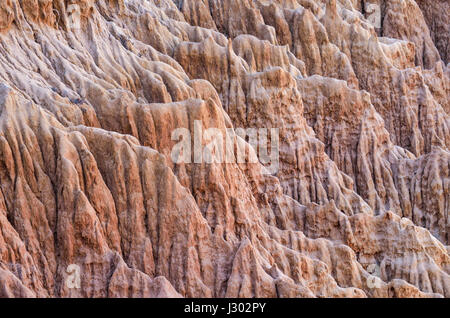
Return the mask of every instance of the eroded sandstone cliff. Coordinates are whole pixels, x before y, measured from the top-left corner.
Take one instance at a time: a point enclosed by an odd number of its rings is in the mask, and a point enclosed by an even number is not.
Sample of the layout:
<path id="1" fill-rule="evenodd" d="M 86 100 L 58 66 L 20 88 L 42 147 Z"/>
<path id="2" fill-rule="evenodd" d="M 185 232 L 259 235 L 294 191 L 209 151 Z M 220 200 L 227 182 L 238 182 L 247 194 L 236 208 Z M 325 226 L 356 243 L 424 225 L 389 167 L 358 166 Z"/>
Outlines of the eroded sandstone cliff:
<path id="1" fill-rule="evenodd" d="M 0 0 L 0 297 L 450 297 L 450 117 L 450 86 L 448 1 L 422 0 L 109 0 Z M 259 152 L 239 134 L 238 128 L 279 129 L 279 166 L 274 172 L 258 161 L 177 163 L 173 161 L 174 131 L 183 128 L 193 132 L 200 121 L 202 129 L 214 128 L 253 157 Z M 72 264 L 79 267 L 80 281 L 70 285 Z M 379 9 L 379 21 L 373 17 L 373 9 Z"/>

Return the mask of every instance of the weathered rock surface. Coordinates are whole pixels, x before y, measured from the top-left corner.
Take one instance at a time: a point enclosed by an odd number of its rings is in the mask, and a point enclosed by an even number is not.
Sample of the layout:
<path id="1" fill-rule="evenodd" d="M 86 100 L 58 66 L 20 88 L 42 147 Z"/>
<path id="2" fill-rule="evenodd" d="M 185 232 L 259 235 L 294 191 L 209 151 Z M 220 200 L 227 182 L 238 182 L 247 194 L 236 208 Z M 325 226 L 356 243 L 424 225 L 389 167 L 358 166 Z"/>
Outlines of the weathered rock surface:
<path id="1" fill-rule="evenodd" d="M 450 71 L 448 63 L 449 12 L 447 1 L 395 0 L 208 0 L 74 0 L 0 0 L 0 297 L 450 297 L 450 101 Z M 214 128 L 254 158 L 260 153 L 249 140 L 240 136 L 240 128 L 279 129 L 279 166 L 272 172 L 266 163 L 247 161 L 179 163 L 173 161 L 174 131 L 183 128 L 194 133 L 200 121 L 202 129 Z M 380 6 L 381 26 L 372 23 L 368 4 Z M 73 24 L 79 17 L 79 29 Z"/>

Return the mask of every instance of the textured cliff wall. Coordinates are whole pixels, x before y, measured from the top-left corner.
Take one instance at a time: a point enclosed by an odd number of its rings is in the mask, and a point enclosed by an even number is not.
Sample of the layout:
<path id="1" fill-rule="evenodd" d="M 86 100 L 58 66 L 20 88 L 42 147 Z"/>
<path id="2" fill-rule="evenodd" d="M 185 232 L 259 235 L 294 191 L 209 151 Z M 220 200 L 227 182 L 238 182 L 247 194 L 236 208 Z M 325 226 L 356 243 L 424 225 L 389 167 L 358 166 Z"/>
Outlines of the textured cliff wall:
<path id="1" fill-rule="evenodd" d="M 0 297 L 450 297 L 450 117 L 450 69 L 448 65 L 448 1 L 318 0 L 126 0 L 0 0 Z M 174 131 L 194 132 L 200 128 L 228 137 L 235 150 L 246 149 L 249 158 L 257 158 L 261 149 L 239 133 L 243 128 L 277 131 L 277 165 L 275 171 L 259 160 L 204 161 L 173 161 Z M 210 139 L 190 140 L 193 146 L 208 146 Z M 220 152 L 225 143 L 214 148 Z"/>

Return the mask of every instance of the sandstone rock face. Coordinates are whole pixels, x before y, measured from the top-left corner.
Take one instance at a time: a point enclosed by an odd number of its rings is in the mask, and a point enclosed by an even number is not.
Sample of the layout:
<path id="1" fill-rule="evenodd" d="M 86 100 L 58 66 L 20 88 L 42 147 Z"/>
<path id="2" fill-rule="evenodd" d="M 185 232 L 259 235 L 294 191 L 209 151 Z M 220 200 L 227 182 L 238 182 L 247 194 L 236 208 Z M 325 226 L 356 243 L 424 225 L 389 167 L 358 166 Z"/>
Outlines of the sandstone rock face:
<path id="1" fill-rule="evenodd" d="M 0 0 L 0 297 L 450 297 L 450 89 L 448 0 L 393 0 L 145 0 Z M 210 149 L 210 137 L 189 139 L 186 145 L 193 146 L 185 161 L 174 161 L 174 150 L 179 143 L 177 132 L 213 131 L 227 140 Z M 258 158 L 262 148 L 240 133 L 245 129 L 266 131 L 277 160 L 275 168 Z M 232 161 L 198 159 L 194 148 L 209 149 L 213 157 L 232 143 Z M 233 152 L 244 149 L 247 160 L 237 161 Z"/>

